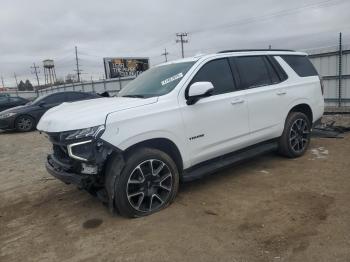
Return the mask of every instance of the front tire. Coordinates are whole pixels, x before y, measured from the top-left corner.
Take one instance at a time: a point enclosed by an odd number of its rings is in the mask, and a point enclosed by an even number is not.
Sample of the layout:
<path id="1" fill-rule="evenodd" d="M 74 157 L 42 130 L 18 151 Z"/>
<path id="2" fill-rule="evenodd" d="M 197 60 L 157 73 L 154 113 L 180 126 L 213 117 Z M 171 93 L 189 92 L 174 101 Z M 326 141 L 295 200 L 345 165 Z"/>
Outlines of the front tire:
<path id="1" fill-rule="evenodd" d="M 310 137 L 311 123 L 307 116 L 303 113 L 299 112 L 291 112 L 288 116 L 286 120 L 284 130 L 280 138 L 279 143 L 279 153 L 284 156 L 291 158 L 301 157 L 306 151 L 310 142 Z"/>
<path id="2" fill-rule="evenodd" d="M 166 207 L 173 201 L 177 193 L 179 184 L 179 173 L 175 163 L 167 154 L 159 150 L 150 148 L 140 148 L 132 152 L 126 159 L 125 165 L 122 171 L 115 181 L 115 193 L 114 204 L 121 215 L 127 217 L 139 217 L 148 215 L 157 212 Z"/>
<path id="3" fill-rule="evenodd" d="M 15 127 L 17 131 L 22 132 L 27 132 L 32 131 L 35 127 L 35 120 L 31 116 L 25 115 L 24 115 L 17 117 L 17 119 L 15 121 Z"/>

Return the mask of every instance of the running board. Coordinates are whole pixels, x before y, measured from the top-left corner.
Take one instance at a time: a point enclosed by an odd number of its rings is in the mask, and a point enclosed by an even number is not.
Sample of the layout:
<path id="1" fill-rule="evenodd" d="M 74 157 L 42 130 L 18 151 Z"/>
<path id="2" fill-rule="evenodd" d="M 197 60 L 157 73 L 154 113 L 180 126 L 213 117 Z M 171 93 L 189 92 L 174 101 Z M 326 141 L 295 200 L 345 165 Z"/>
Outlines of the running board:
<path id="1" fill-rule="evenodd" d="M 188 169 L 184 170 L 182 178 L 182 181 L 186 182 L 198 179 L 204 176 L 212 174 L 216 172 L 232 165 L 268 152 L 275 151 L 278 147 L 277 141 L 271 141 L 262 143 L 231 153 L 204 162 L 194 166 Z"/>

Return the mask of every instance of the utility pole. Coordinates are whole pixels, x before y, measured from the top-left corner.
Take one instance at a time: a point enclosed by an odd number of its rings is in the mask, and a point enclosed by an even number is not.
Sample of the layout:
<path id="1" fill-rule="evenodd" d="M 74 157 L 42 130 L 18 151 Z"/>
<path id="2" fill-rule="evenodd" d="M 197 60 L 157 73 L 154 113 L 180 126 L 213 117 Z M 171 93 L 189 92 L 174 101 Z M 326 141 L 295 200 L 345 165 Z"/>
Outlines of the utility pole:
<path id="1" fill-rule="evenodd" d="M 342 103 L 342 67 L 342 58 L 343 54 L 342 39 L 342 34 L 340 31 L 339 36 L 339 44 L 338 61 L 338 107 L 341 107 Z"/>
<path id="2" fill-rule="evenodd" d="M 16 73 L 14 73 L 14 77 L 16 82 L 17 90 L 18 88 L 18 84 L 17 77 Z"/>
<path id="3" fill-rule="evenodd" d="M 167 62 L 168 61 L 167 56 L 169 53 L 169 51 L 168 53 L 165 47 L 164 51 L 165 52 L 160 55 L 165 56 L 165 62 Z"/>
<path id="4" fill-rule="evenodd" d="M 34 72 L 31 73 L 36 75 L 37 82 L 38 88 L 40 85 L 38 74 L 39 73 L 37 69 L 39 69 L 39 66 L 36 66 L 34 62 L 32 67 L 31 65 L 31 69 L 34 69 Z"/>
<path id="5" fill-rule="evenodd" d="M 4 88 L 5 88 L 3 76 L 1 76 L 2 86 Z"/>
<path id="6" fill-rule="evenodd" d="M 75 50 L 76 62 L 76 69 L 75 71 L 77 72 L 78 82 L 80 82 L 81 78 L 80 80 L 81 70 L 79 68 L 79 61 L 78 57 L 77 46 L 75 46 Z"/>
<path id="7" fill-rule="evenodd" d="M 176 43 L 179 43 L 180 41 L 181 44 L 182 58 L 184 58 L 184 48 L 183 44 L 186 43 L 188 43 L 188 40 L 184 38 L 188 36 L 188 33 L 178 33 L 175 35 L 179 38 L 176 41 Z"/>
<path id="8" fill-rule="evenodd" d="M 16 94 L 18 97 L 18 86 L 19 88 L 18 83 L 16 73 L 14 73 L 14 77 L 16 82 Z"/>

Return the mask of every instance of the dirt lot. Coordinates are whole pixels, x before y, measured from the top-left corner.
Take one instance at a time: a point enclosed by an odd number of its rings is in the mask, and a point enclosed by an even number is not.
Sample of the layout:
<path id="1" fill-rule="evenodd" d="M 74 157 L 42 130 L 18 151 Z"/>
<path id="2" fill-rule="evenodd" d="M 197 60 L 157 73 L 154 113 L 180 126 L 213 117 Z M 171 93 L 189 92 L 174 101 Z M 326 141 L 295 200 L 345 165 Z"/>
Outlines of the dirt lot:
<path id="1" fill-rule="evenodd" d="M 343 139 L 313 139 L 310 149 L 304 157 L 294 160 L 282 158 L 273 154 L 263 156 L 204 179 L 182 185 L 175 203 L 165 210 L 149 217 L 138 219 L 125 219 L 117 216 L 113 217 L 100 202 L 84 192 L 53 179 L 45 172 L 44 165 L 45 155 L 51 149 L 44 135 L 35 132 L 23 134 L 7 133 L 0 134 L 0 261 L 206 261 L 350 261 L 350 133 Z"/>

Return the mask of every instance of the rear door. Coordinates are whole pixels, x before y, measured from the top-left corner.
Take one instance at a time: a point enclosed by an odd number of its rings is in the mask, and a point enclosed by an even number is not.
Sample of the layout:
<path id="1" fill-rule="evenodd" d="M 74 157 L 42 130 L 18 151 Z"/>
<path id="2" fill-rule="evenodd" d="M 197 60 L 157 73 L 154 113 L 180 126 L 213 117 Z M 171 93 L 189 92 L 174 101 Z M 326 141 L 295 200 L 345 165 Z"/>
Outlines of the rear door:
<path id="1" fill-rule="evenodd" d="M 214 91 L 212 96 L 201 99 L 195 105 L 187 105 L 184 98 L 182 102 L 182 115 L 184 120 L 186 136 L 190 147 L 192 165 L 196 164 L 233 151 L 242 144 L 242 137 L 249 135 L 248 113 L 247 106 L 244 95 L 241 91 L 237 91 L 230 66 L 227 58 L 223 58 L 210 61 L 203 65 L 195 75 L 187 87 L 196 82 L 204 81 L 208 81 L 212 83 L 214 87 Z"/>
<path id="2" fill-rule="evenodd" d="M 249 123 L 252 142 L 257 142 L 273 138 L 279 135 L 281 125 L 284 120 L 283 116 L 284 108 L 287 102 L 286 97 L 287 94 L 285 90 L 283 82 L 274 65 L 268 57 L 262 55 L 260 56 L 243 56 L 231 58 L 231 62 L 239 74 L 240 88 L 245 90 L 245 93 L 248 104 L 249 114 Z"/>

